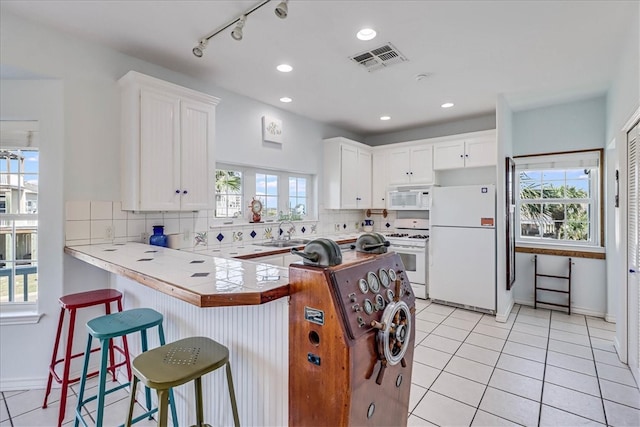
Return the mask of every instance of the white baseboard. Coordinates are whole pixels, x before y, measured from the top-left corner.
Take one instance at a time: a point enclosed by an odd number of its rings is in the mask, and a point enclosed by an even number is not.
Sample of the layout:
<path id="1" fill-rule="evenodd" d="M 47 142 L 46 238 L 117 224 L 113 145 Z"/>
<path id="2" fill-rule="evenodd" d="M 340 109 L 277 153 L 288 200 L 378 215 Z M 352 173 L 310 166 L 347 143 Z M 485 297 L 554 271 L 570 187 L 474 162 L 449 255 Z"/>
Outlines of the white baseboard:
<path id="1" fill-rule="evenodd" d="M 571 310 L 572 314 L 579 314 L 605 319 L 605 313 L 596 311 L 589 309 L 575 306 L 571 306 Z M 533 307 L 535 303 L 531 300 L 522 300 L 516 299 L 515 303 L 525 306 Z M 539 305 L 543 305 L 545 309 L 547 308 L 551 309 L 551 306 L 545 306 L 540 302 Z"/>
<path id="2" fill-rule="evenodd" d="M 40 389 L 45 389 L 47 382 L 47 377 L 37 377 L 35 378 L 20 378 L 10 379 L 4 378 L 0 379 L 0 392 L 15 391 L 23 390 Z M 54 381 L 51 388 L 60 388 L 60 385 Z"/>
<path id="3" fill-rule="evenodd" d="M 610 323 L 616 323 L 616 319 L 615 315 L 610 314 L 606 314 L 604 318 L 605 320 L 606 321 Z"/>
<path id="4" fill-rule="evenodd" d="M 621 362 L 626 364 L 628 363 L 627 358 L 626 352 L 622 351 L 622 348 L 619 340 L 618 339 L 617 334 L 614 338 L 614 347 L 619 358 Z"/>
<path id="5" fill-rule="evenodd" d="M 500 323 L 506 323 L 512 310 L 514 306 L 515 302 L 512 298 L 507 309 L 504 314 L 500 313 L 496 313 L 496 321 Z"/>

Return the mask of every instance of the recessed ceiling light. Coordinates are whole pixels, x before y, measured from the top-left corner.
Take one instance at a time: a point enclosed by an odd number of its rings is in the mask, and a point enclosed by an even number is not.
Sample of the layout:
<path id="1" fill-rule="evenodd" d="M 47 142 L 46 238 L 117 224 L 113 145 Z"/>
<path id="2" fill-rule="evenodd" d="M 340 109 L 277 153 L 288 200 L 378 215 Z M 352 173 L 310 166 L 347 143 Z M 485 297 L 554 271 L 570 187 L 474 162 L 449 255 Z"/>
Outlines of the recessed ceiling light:
<path id="1" fill-rule="evenodd" d="M 360 40 L 366 41 L 371 40 L 376 37 L 376 31 L 370 28 L 364 28 L 357 32 L 357 38 Z"/>
<path id="2" fill-rule="evenodd" d="M 450 108 L 454 106 L 454 103 L 450 102 L 447 102 L 443 104 L 440 106 L 443 108 Z"/>
<path id="3" fill-rule="evenodd" d="M 293 67 L 287 64 L 281 64 L 277 66 L 277 70 L 281 72 L 287 73 L 292 71 L 293 69 Z"/>
<path id="4" fill-rule="evenodd" d="M 382 116 L 381 115 L 380 120 L 385 121 L 389 120 L 392 118 L 389 116 Z"/>
<path id="5" fill-rule="evenodd" d="M 292 102 L 292 98 L 288 97 L 283 97 L 279 99 L 281 100 L 280 101 L 284 103 L 288 103 Z"/>

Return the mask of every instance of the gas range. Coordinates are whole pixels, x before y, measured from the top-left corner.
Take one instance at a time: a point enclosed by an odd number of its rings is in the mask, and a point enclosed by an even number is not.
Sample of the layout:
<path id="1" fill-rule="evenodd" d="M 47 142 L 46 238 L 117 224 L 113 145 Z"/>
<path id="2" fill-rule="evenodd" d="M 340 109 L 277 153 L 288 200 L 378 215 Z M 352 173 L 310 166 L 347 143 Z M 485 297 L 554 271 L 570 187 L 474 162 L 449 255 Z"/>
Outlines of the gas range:
<path id="1" fill-rule="evenodd" d="M 404 246 L 425 247 L 429 239 L 429 221 L 422 219 L 399 219 L 394 222 L 394 232 L 384 233 L 385 238 L 390 242 L 392 246 Z"/>
<path id="2" fill-rule="evenodd" d="M 399 254 L 404 265 L 406 273 L 416 297 L 426 299 L 428 294 L 427 290 L 428 276 L 428 251 L 427 247 L 429 239 L 429 220 L 425 219 L 397 219 L 393 225 L 393 229 L 383 235 L 390 243 L 389 250 L 393 251 Z"/>

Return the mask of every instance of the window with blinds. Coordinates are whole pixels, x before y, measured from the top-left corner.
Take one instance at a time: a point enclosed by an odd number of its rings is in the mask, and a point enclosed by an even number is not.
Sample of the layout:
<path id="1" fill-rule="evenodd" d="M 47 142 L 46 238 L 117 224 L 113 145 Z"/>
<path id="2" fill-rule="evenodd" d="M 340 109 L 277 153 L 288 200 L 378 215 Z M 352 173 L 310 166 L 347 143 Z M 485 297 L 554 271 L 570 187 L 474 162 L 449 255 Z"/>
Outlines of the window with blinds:
<path id="1" fill-rule="evenodd" d="M 601 204 L 601 163 L 602 149 L 576 152 L 558 153 L 516 157 L 516 187 L 518 191 L 516 199 L 516 223 L 517 241 L 522 242 L 588 246 L 600 246 L 602 225 Z"/>

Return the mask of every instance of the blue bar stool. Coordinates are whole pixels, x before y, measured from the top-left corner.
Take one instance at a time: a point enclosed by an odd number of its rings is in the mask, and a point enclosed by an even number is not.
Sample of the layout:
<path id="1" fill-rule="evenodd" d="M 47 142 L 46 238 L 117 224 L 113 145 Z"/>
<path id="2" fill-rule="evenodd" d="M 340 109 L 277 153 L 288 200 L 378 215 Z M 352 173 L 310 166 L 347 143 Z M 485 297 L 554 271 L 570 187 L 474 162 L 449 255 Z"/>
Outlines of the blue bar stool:
<path id="1" fill-rule="evenodd" d="M 82 416 L 82 411 L 85 405 L 97 399 L 96 427 L 103 426 L 105 396 L 111 393 L 129 386 L 130 382 L 125 383 L 106 390 L 106 376 L 108 369 L 108 356 L 111 339 L 140 331 L 141 335 L 141 345 L 143 353 L 148 351 L 147 330 L 157 326 L 158 330 L 160 345 L 166 344 L 162 325 L 163 315 L 154 310 L 146 308 L 137 308 L 98 317 L 87 322 L 88 337 L 80 386 L 74 426 L 78 427 L 80 421 L 85 427 L 89 426 Z M 100 343 L 101 362 L 99 369 L 99 382 L 97 394 L 88 398 L 84 396 L 93 338 L 99 339 Z M 148 411 L 144 415 L 135 419 L 138 421 L 146 417 L 150 417 L 159 410 L 151 406 L 151 394 L 150 389 L 146 387 L 145 392 L 146 407 Z M 174 426 L 178 425 L 173 393 L 170 389 L 169 396 L 172 415 L 172 419 Z"/>

